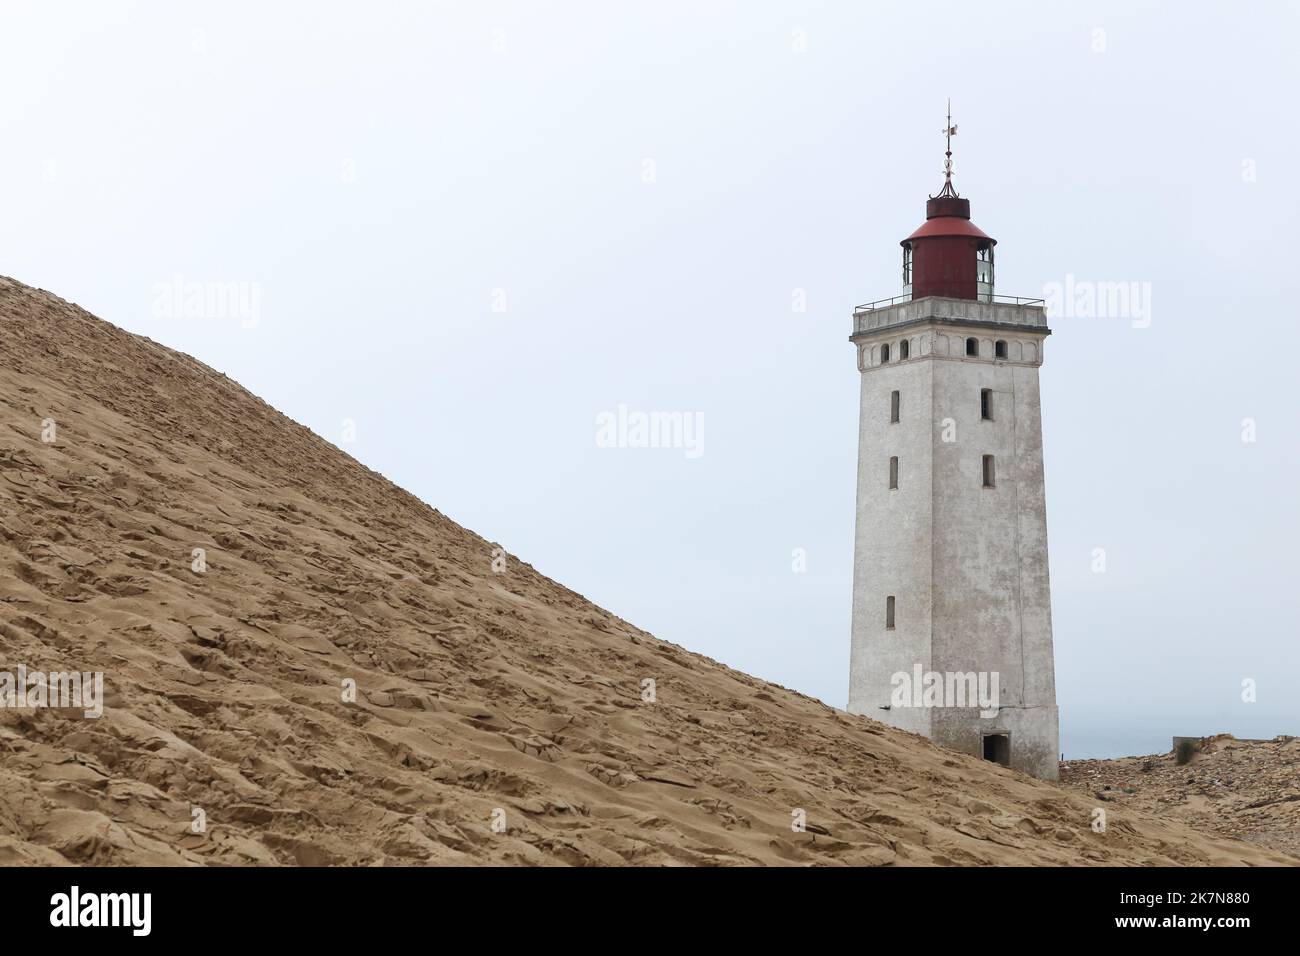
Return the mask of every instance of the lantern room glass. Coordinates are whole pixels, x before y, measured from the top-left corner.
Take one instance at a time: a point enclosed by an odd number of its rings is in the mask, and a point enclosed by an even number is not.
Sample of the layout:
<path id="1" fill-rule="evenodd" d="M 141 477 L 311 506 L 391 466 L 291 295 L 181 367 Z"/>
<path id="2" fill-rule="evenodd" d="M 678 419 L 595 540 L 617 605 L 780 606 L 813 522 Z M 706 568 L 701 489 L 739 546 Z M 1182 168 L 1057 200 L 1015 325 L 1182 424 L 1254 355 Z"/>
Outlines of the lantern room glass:
<path id="1" fill-rule="evenodd" d="M 977 252 L 977 300 L 991 302 L 993 298 L 994 284 L 994 248 L 992 243 L 982 243 Z"/>

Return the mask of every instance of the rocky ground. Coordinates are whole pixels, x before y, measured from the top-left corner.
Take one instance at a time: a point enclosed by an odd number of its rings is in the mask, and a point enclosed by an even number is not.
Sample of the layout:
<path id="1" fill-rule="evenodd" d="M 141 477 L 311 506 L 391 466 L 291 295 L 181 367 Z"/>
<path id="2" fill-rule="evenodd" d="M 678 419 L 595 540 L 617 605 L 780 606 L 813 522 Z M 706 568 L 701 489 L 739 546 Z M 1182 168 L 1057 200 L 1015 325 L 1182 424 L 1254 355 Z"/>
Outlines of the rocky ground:
<path id="1" fill-rule="evenodd" d="M 1240 740 L 1227 733 L 1206 738 L 1187 764 L 1179 764 L 1174 753 L 1109 760 L 1075 760 L 1061 763 L 1061 784 L 1100 800 L 1103 806 L 1137 810 L 1184 823 L 1206 832 L 1224 835 L 1300 857 L 1300 738 L 1282 735 L 1271 740 Z"/>

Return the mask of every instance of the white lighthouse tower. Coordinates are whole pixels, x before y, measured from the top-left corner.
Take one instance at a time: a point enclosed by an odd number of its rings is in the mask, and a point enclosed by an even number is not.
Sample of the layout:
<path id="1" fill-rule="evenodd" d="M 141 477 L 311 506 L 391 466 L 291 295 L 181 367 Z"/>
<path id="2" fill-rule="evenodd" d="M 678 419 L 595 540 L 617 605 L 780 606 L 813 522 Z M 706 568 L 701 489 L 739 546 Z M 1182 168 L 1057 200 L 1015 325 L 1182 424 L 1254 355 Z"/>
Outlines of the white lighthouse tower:
<path id="1" fill-rule="evenodd" d="M 970 203 L 952 188 L 950 126 L 944 188 L 927 202 L 925 223 L 902 242 L 904 295 L 855 309 L 852 337 L 862 378 L 849 702 L 848 709 L 929 737 L 942 746 L 991 759 L 1044 779 L 1058 779 L 1058 718 L 1055 695 L 1039 384 L 1047 324 L 1042 301 L 994 296 L 994 241 L 970 222 Z"/>

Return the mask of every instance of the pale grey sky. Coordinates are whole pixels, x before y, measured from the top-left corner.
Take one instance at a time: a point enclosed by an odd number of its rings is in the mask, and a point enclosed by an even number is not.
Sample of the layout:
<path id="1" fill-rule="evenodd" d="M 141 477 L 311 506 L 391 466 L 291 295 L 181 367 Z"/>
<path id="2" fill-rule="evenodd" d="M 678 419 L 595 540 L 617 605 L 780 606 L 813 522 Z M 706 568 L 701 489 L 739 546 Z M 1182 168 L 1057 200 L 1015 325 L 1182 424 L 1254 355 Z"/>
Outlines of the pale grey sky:
<path id="1" fill-rule="evenodd" d="M 198 357 L 335 442 L 352 419 L 357 439 L 341 447 L 451 516 L 629 620 L 685 647 L 843 707 L 847 684 L 858 387 L 848 317 L 855 303 L 899 293 L 898 242 L 924 220 L 924 198 L 939 187 L 945 97 L 954 99 L 956 182 L 980 227 L 998 240 L 998 292 L 1039 296 L 1055 282 L 1138 282 L 1150 295 L 1150 325 L 1124 317 L 1055 315 L 1042 380 L 1059 706 L 1067 757 L 1163 751 L 1174 733 L 1300 734 L 1298 438 L 1297 224 L 1296 3 L 653 3 L 1 3 L 0 12 L 0 273 L 54 291 L 116 324 Z M 596 447 L 596 416 L 619 408 L 703 415 L 702 451 Z M 159 296 L 178 275 L 184 283 L 245 284 L 256 318 L 169 315 Z M 1244 678 L 1258 681 L 1257 703 L 1241 702 Z M 807 573 L 791 572 L 793 549 L 806 549 Z M 1106 573 L 1092 571 L 1096 547 L 1106 549 Z"/>

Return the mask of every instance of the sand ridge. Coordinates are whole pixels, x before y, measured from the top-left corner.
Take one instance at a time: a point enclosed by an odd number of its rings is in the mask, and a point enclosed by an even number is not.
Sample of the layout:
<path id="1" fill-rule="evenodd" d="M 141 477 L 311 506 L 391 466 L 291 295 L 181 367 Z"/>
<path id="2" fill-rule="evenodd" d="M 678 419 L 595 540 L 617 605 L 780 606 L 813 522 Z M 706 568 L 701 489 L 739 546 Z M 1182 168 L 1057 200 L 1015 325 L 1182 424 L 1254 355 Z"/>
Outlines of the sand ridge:
<path id="1" fill-rule="evenodd" d="M 96 721 L 67 710 L 0 710 L 0 864 L 593 864 L 706 865 L 1284 864 L 1295 858 L 1111 805 L 1104 834 L 1090 827 L 1097 799 L 1027 778 L 738 672 L 644 633 L 511 557 L 494 573 L 494 544 L 464 529 L 194 359 L 113 327 L 55 296 L 0 277 L 0 665 L 104 672 L 104 715 Z M 57 423 L 57 441 L 41 441 L 45 420 Z M 195 548 L 205 551 L 206 572 L 193 571 Z M 808 828 L 791 830 L 801 810 Z"/>

